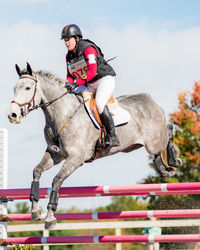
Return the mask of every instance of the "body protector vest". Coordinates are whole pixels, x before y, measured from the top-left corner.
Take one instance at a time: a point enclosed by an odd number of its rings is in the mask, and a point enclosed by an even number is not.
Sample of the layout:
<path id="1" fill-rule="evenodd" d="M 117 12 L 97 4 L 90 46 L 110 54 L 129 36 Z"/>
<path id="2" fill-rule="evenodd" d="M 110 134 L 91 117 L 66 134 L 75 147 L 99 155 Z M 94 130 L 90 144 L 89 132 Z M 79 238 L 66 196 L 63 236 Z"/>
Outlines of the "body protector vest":
<path id="1" fill-rule="evenodd" d="M 88 82 L 92 82 L 96 81 L 101 78 L 107 75 L 117 76 L 116 75 L 116 74 L 111 66 L 107 63 L 101 50 L 96 44 L 91 41 L 87 39 L 81 39 L 78 43 L 77 48 L 75 53 L 70 51 L 68 52 L 67 57 L 67 66 L 70 74 L 76 79 L 78 79 L 83 75 L 87 73 L 88 69 L 84 55 L 84 51 L 90 46 L 94 47 L 95 48 L 97 52 L 97 56 L 96 60 L 97 64 L 97 73 L 95 77 Z"/>

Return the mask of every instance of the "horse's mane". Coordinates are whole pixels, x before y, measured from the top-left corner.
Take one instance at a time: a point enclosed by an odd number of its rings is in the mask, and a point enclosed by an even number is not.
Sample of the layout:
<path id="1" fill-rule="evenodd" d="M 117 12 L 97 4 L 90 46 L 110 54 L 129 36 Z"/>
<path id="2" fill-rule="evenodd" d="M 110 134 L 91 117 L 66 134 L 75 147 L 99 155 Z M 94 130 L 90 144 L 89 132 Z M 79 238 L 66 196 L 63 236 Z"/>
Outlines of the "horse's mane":
<path id="1" fill-rule="evenodd" d="M 65 80 L 53 74 L 53 73 L 41 70 L 36 72 L 35 73 L 43 78 L 45 78 L 52 82 L 52 81 L 57 84 L 61 86 L 63 86 L 63 85 L 65 82 Z"/>

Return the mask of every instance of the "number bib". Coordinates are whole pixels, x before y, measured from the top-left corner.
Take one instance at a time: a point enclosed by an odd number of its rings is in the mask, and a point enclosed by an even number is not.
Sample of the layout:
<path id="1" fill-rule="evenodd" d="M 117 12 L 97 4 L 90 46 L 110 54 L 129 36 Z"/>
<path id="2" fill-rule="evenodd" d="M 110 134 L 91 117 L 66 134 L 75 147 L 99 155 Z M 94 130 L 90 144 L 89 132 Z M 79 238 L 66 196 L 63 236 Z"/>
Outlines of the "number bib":
<path id="1" fill-rule="evenodd" d="M 72 60 L 75 62 L 69 63 L 68 64 L 68 69 L 71 75 L 76 79 L 82 78 L 81 77 L 81 76 L 87 73 L 88 69 L 88 67 L 84 58 L 83 56 L 82 59 L 81 57 L 78 61 Z"/>

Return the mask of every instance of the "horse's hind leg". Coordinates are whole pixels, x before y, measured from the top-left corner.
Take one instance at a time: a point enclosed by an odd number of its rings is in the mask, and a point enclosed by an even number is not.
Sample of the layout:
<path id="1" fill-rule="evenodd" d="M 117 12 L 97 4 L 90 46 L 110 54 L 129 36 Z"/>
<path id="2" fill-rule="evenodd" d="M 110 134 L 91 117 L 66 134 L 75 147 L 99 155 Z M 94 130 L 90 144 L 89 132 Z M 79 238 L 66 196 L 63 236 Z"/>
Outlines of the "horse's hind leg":
<path id="1" fill-rule="evenodd" d="M 145 147 L 148 153 L 151 153 L 149 154 L 154 155 L 154 160 L 153 160 L 155 167 L 155 168 L 159 174 L 163 177 L 169 177 L 174 175 L 175 173 L 174 169 L 167 165 L 163 161 L 162 152 L 165 152 L 167 159 L 167 146 L 171 138 L 173 142 L 173 132 L 172 129 L 174 128 L 168 125 L 167 128 L 165 123 L 163 123 L 157 130 L 153 130 L 153 133 L 146 138 L 148 139 L 146 142 Z"/>
<path id="2" fill-rule="evenodd" d="M 171 177 L 175 175 L 176 174 L 176 170 L 175 172 L 174 168 L 170 167 L 166 167 L 166 166 L 163 162 L 161 157 L 159 153 L 159 155 L 154 155 L 154 161 L 153 159 L 154 165 L 157 171 L 160 175 L 160 176 L 165 177 Z"/>
<path id="3" fill-rule="evenodd" d="M 183 161 L 178 157 L 180 153 L 179 150 L 178 146 L 174 144 L 173 139 L 173 126 L 172 124 L 168 124 L 167 128 L 168 128 L 169 139 L 167 147 L 167 161 L 169 166 L 172 166 L 177 168 L 182 166 L 183 165 Z"/>
<path id="4" fill-rule="evenodd" d="M 47 150 L 44 155 L 40 163 L 34 168 L 33 173 L 33 180 L 31 186 L 30 200 L 32 204 L 31 211 L 31 216 L 32 220 L 36 220 L 40 218 L 41 214 L 41 209 L 38 205 L 39 197 L 39 182 L 42 172 L 43 172 L 49 169 L 54 166 L 54 165 L 59 163 L 62 159 L 62 157 L 56 159 L 56 157 L 52 158 L 52 154 Z"/>
<path id="5" fill-rule="evenodd" d="M 159 155 L 155 155 L 154 162 L 156 169 L 162 177 L 171 177 L 175 175 L 176 173 L 176 168 L 181 167 L 185 162 L 179 158 L 179 151 L 178 146 L 174 144 L 173 139 L 173 126 L 172 124 L 168 124 L 167 128 L 168 136 L 168 142 L 165 150 L 162 151 Z"/>

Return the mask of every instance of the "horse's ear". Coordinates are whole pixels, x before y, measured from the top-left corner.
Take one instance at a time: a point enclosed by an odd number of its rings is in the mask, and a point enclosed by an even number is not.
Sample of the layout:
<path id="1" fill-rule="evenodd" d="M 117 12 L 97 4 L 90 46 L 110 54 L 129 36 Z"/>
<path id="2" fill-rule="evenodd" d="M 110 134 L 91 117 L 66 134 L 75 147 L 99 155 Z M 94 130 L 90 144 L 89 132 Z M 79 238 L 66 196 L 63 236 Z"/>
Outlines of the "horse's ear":
<path id="1" fill-rule="evenodd" d="M 21 75 L 21 71 L 18 65 L 16 63 L 15 66 L 17 72 L 20 77 Z"/>
<path id="2" fill-rule="evenodd" d="M 30 74 L 28 75 L 32 75 L 32 70 L 30 65 L 27 61 L 27 72 Z"/>

